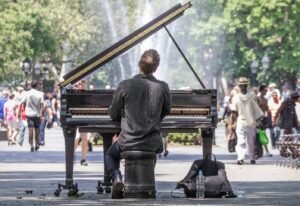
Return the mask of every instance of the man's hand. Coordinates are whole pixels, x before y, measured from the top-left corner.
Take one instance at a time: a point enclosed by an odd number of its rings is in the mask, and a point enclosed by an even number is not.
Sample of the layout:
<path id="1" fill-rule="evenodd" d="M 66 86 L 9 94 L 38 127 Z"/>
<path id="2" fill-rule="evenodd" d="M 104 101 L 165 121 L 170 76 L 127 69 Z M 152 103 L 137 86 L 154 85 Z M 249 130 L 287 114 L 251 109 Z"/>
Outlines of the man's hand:
<path id="1" fill-rule="evenodd" d="M 112 142 L 116 142 L 118 139 L 118 135 L 116 133 L 112 138 Z"/>
<path id="2" fill-rule="evenodd" d="M 236 128 L 236 124 L 230 124 L 229 126 L 228 124 L 228 129 L 231 130 L 235 130 Z"/>
<path id="3" fill-rule="evenodd" d="M 256 127 L 262 129 L 264 128 L 263 119 L 264 118 L 260 118 L 256 120 Z"/>

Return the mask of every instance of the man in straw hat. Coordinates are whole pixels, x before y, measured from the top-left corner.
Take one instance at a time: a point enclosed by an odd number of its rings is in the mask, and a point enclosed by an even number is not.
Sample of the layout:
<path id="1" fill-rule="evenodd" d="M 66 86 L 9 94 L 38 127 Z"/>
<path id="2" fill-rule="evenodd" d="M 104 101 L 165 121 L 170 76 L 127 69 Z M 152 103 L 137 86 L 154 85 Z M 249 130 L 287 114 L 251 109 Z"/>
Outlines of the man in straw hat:
<path id="1" fill-rule="evenodd" d="M 240 77 L 237 84 L 241 91 L 233 97 L 232 105 L 231 122 L 230 128 L 236 130 L 237 138 L 238 138 L 236 148 L 237 156 L 238 154 L 237 160 L 237 164 L 241 165 L 245 163 L 244 162 L 245 157 L 248 147 L 248 152 L 251 164 L 256 164 L 255 157 L 255 153 L 254 153 L 256 137 L 256 129 L 257 121 L 263 117 L 263 113 L 258 104 L 255 94 L 251 93 L 247 91 L 247 87 L 249 82 L 247 78 L 243 77 Z"/>

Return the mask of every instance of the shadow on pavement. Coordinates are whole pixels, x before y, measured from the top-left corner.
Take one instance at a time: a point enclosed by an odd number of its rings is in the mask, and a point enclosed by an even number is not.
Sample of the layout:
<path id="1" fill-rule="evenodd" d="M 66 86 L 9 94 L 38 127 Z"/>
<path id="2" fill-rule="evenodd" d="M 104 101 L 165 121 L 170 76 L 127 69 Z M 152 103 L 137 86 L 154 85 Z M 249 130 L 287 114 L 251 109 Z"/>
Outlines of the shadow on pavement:
<path id="1" fill-rule="evenodd" d="M 58 198 L 53 195 L 56 188 L 56 184 L 63 181 L 64 172 L 29 172 L 21 173 L 17 172 L 7 176 L 5 174 L 1 173 L 0 205 L 87 205 L 172 205 L 297 205 L 300 192 L 300 182 L 296 181 L 290 182 L 286 181 L 258 182 L 231 182 L 235 192 L 239 194 L 242 190 L 243 197 L 232 199 L 227 199 L 223 198 L 219 199 L 178 198 L 171 198 L 171 191 L 174 187 L 176 183 L 171 181 L 156 181 L 157 193 L 157 197 L 155 200 L 149 199 L 133 199 L 111 200 L 109 194 L 96 194 L 96 188 L 97 180 L 102 177 L 101 175 L 89 174 L 82 172 L 78 172 L 76 181 L 79 185 L 80 192 L 85 193 L 79 197 L 68 197 L 65 189 Z M 32 190 L 32 194 L 26 194 L 24 190 Z M 4 181 L 3 175 L 7 177 Z"/>

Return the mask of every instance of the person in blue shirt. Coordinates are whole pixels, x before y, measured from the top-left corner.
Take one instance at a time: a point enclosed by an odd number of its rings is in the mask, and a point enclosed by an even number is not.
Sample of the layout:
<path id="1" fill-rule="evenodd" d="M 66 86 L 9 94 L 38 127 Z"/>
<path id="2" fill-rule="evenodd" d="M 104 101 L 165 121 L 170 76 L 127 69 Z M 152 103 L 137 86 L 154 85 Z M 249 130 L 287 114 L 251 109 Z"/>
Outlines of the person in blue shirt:
<path id="1" fill-rule="evenodd" d="M 3 109 L 4 105 L 7 100 L 8 92 L 5 90 L 4 89 L 1 93 L 0 102 L 0 127 L 4 127 L 4 113 Z"/>

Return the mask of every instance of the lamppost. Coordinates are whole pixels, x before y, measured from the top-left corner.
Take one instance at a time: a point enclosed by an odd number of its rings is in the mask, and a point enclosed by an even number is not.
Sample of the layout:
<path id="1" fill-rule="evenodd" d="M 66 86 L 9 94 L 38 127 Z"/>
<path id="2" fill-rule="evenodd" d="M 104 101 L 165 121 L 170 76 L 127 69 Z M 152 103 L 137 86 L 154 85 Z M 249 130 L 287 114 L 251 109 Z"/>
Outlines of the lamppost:
<path id="1" fill-rule="evenodd" d="M 262 59 L 261 61 L 263 69 L 264 69 L 264 72 L 266 76 L 265 75 L 266 79 L 265 77 L 266 81 L 268 78 L 268 73 L 266 72 L 270 66 L 270 59 L 267 54 L 265 54 Z"/>
<path id="2" fill-rule="evenodd" d="M 252 79 L 253 86 L 256 86 L 256 80 L 257 70 L 259 65 L 257 60 L 253 60 L 250 66 L 251 69 Z"/>
<path id="3" fill-rule="evenodd" d="M 23 71 L 24 72 L 26 77 L 26 81 L 28 80 L 28 76 L 31 72 L 31 61 L 30 63 L 29 59 L 26 58 L 24 61 L 20 62 L 20 67 Z"/>
<path id="4" fill-rule="evenodd" d="M 27 58 L 26 58 L 21 62 L 20 63 L 20 67 L 23 71 L 26 77 L 25 83 L 24 86 L 26 90 L 28 87 L 28 77 L 31 73 L 31 69 L 32 69 L 30 60 Z"/>
<path id="5" fill-rule="evenodd" d="M 39 62 L 38 61 L 34 64 L 33 79 L 34 80 L 35 80 L 39 81 L 41 72 L 41 66 Z"/>

